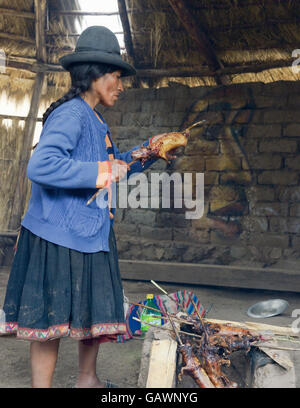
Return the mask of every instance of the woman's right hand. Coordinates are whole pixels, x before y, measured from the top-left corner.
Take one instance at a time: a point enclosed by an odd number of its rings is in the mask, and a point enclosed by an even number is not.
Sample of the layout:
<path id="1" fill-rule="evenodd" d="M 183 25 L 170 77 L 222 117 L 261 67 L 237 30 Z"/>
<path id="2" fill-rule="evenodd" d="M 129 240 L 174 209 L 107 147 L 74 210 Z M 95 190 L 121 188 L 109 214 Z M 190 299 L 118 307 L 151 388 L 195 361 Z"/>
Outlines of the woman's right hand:
<path id="1" fill-rule="evenodd" d="M 121 160 L 115 159 L 111 161 L 110 161 L 112 169 L 111 180 L 113 182 L 117 182 L 124 178 L 127 174 L 127 172 L 129 169 L 129 167 L 127 163 Z"/>
<path id="2" fill-rule="evenodd" d="M 107 187 L 109 187 L 112 182 L 117 182 L 125 177 L 129 168 L 128 164 L 122 160 L 114 159 L 115 160 L 98 162 L 98 175 L 96 183 L 96 187 L 100 189 Z"/>

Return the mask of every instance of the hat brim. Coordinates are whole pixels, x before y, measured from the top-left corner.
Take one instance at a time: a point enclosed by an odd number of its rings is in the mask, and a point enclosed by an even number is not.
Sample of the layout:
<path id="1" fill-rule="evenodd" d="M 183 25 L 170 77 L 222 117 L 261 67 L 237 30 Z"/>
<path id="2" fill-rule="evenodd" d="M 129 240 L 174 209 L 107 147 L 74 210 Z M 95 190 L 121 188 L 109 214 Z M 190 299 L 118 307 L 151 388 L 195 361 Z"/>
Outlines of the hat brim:
<path id="1" fill-rule="evenodd" d="M 75 52 L 61 57 L 59 61 L 63 67 L 67 70 L 72 64 L 77 63 L 85 63 L 90 62 L 110 64 L 122 70 L 122 76 L 129 76 L 136 75 L 136 71 L 134 67 L 127 63 L 128 62 L 123 61 L 121 57 L 117 55 L 109 54 L 103 52 L 85 51 Z"/>

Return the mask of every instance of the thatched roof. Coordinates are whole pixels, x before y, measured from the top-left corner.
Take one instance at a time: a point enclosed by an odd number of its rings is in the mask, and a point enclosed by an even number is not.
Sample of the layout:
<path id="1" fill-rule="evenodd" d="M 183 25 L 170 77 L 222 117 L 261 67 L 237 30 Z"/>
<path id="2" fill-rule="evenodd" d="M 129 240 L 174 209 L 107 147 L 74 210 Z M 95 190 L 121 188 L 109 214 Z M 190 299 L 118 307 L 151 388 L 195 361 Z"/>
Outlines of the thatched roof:
<path id="1" fill-rule="evenodd" d="M 294 73 L 290 68 L 293 50 L 300 48 L 300 2 L 296 0 L 184 0 L 184 5 L 188 10 L 191 18 L 190 27 L 186 28 L 172 7 L 172 0 L 126 0 L 135 59 L 139 69 L 172 69 L 182 69 L 194 71 L 207 67 L 207 63 L 197 41 L 191 37 L 193 23 L 205 33 L 211 45 L 213 51 L 226 70 L 233 68 L 232 72 L 238 72 L 241 67 L 256 66 L 256 70 L 263 66 L 276 69 L 267 69 L 257 73 L 247 72 L 240 75 L 235 73 L 231 78 L 232 82 L 245 82 L 256 81 L 269 82 L 279 80 L 300 80 L 300 75 Z M 198 78 L 185 78 L 186 84 L 199 85 L 203 82 L 210 85 L 216 83 L 212 77 L 206 77 Z"/>
<path id="2" fill-rule="evenodd" d="M 0 0 L 0 49 L 4 51 L 7 57 L 12 61 L 16 60 L 19 62 L 30 65 L 36 61 L 36 33 L 34 9 L 34 0 Z M 48 7 L 45 36 L 47 53 L 47 63 L 52 64 L 57 64 L 60 56 L 73 50 L 76 42 L 76 37 L 68 37 L 68 33 L 76 33 L 76 21 L 80 21 L 80 17 L 60 15 L 61 10 L 79 9 L 79 4 L 77 0 L 48 0 Z M 18 101 L 23 99 L 25 94 L 30 94 L 32 89 L 35 73 L 28 70 L 20 69 L 17 64 L 16 68 L 7 65 L 5 72 L 0 74 L 0 87 L 1 91 L 6 91 L 9 97 Z M 57 73 L 52 73 L 47 75 L 47 85 L 44 90 L 44 99 L 52 100 L 57 97 L 61 96 L 62 90 L 66 89 L 69 85 L 68 75 L 62 72 Z M 8 13 L 11 9 L 12 14 Z"/>
<path id="3" fill-rule="evenodd" d="M 291 64 L 294 59 L 291 52 L 300 46 L 300 33 L 299 26 L 300 0 L 118 0 L 120 15 L 123 26 L 128 61 L 134 62 L 142 82 L 126 82 L 125 86 L 163 86 L 175 81 L 191 86 L 208 85 L 215 85 L 219 79 L 225 77 L 232 83 L 257 81 L 262 82 L 270 82 L 280 80 L 300 80 L 300 75 L 292 71 Z M 37 61 L 36 53 L 35 0 L 0 0 L 0 47 L 11 60 L 5 74 L 0 74 L 0 88 L 18 100 L 30 93 L 35 73 L 23 68 L 30 67 Z M 48 0 L 48 14 L 45 38 L 49 71 L 43 97 L 47 102 L 59 97 L 66 91 L 69 85 L 69 78 L 57 64 L 60 56 L 73 50 L 77 38 L 73 35 L 76 31 L 76 23 L 81 19 L 80 15 L 61 14 L 65 10 L 80 10 L 78 0 Z M 216 62 L 213 69 L 204 51 L 204 48 Z M 101 10 L 101 3 L 95 3 L 95 9 Z M 185 10 L 189 19 L 184 22 Z M 11 10 L 12 14 L 7 13 L 7 9 Z"/>

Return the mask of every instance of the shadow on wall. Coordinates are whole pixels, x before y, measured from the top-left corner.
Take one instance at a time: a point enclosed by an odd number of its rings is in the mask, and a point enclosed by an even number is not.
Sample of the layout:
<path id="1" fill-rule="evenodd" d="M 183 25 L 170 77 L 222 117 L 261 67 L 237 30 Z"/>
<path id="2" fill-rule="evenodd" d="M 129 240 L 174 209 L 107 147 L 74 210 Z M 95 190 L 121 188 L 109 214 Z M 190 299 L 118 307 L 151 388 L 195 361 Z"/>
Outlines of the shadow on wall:
<path id="1" fill-rule="evenodd" d="M 238 93 L 236 88 L 221 87 L 209 92 L 202 98 L 191 106 L 180 129 L 185 129 L 193 123 L 204 119 L 208 122 L 208 126 L 201 128 L 196 128 L 191 131 L 191 136 L 183 155 L 170 166 L 169 170 L 183 172 L 204 172 L 205 192 L 205 208 L 203 217 L 192 221 L 192 229 L 213 229 L 224 242 L 229 238 L 238 238 L 242 232 L 241 217 L 248 214 L 249 209 L 246 191 L 253 182 L 251 167 L 243 143 L 246 137 L 247 129 L 252 117 L 254 106 L 251 89 L 247 89 L 247 93 Z"/>

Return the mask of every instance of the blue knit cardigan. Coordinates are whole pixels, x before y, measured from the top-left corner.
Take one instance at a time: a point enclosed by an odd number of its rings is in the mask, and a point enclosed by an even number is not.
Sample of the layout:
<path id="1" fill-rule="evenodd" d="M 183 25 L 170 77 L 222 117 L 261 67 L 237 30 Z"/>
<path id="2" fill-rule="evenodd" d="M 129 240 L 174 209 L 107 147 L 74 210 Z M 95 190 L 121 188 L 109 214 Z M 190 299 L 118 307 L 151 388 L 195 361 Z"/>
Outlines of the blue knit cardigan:
<path id="1" fill-rule="evenodd" d="M 96 184 L 98 173 L 98 161 L 109 160 L 106 148 L 105 139 L 106 133 L 110 133 L 106 123 L 101 123 L 92 109 L 82 98 L 78 96 L 56 108 L 49 116 L 43 128 L 39 143 L 32 155 L 27 168 L 27 176 L 32 182 L 32 192 L 27 211 L 23 220 L 22 225 L 38 236 L 53 243 L 82 252 L 91 253 L 101 251 L 109 251 L 108 240 L 111 223 L 108 206 L 100 209 L 95 199 L 88 207 L 86 204 L 89 198 L 97 191 Z M 141 146 L 136 146 L 126 153 L 120 153 L 115 144 L 112 142 L 115 157 L 128 163 L 132 160 L 131 152 Z M 149 160 L 143 168 L 139 162 L 132 165 L 128 175 L 145 170 L 154 162 Z M 147 145 L 148 141 L 143 144 Z"/>

